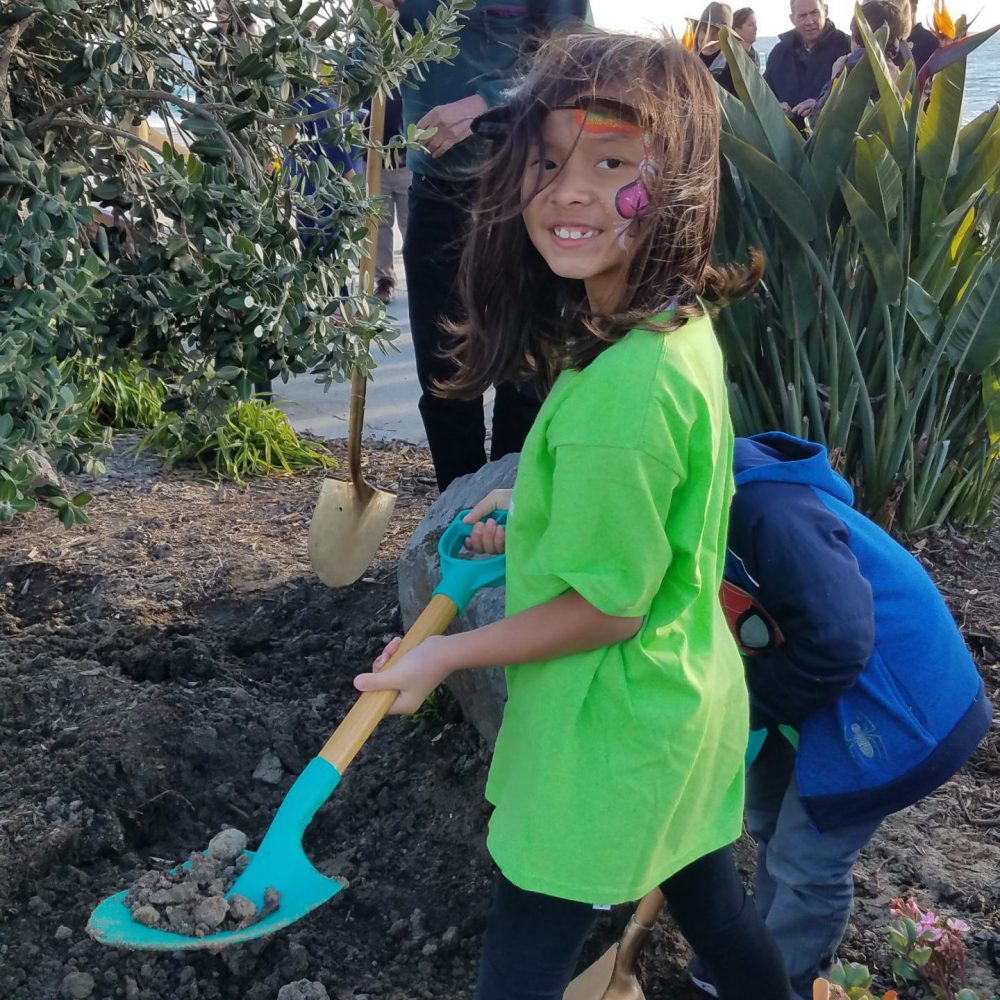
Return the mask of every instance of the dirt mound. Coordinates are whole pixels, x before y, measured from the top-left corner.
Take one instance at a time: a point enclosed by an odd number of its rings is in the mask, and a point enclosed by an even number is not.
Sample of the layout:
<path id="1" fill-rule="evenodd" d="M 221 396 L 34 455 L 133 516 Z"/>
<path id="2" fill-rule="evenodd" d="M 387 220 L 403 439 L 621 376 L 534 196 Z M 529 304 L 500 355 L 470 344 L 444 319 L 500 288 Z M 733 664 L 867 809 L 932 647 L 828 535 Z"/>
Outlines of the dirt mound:
<path id="1" fill-rule="evenodd" d="M 315 478 L 270 481 L 222 491 L 189 477 L 116 463 L 114 478 L 85 484 L 95 495 L 92 528 L 68 534 L 44 513 L 0 533 L 0 931 L 0 995 L 6 1000 L 167 1000 L 275 1000 L 284 985 L 341 1000 L 459 1000 L 470 997 L 493 872 L 484 845 L 486 751 L 444 694 L 415 721 L 391 719 L 382 724 L 308 830 L 304 846 L 317 869 L 347 878 L 351 887 L 283 933 L 215 955 L 130 953 L 99 946 L 83 931 L 93 906 L 155 864 L 183 859 L 225 826 L 239 826 L 255 848 L 295 776 L 316 752 L 356 696 L 350 680 L 398 629 L 394 560 L 429 502 L 434 483 L 426 452 L 406 445 L 369 449 L 366 476 L 401 495 L 387 538 L 366 578 L 349 588 L 329 591 L 309 573 L 305 531 L 319 485 Z M 971 767 L 942 791 L 892 821 L 858 868 L 858 912 L 843 957 L 887 966 L 877 928 L 886 921 L 889 897 L 909 893 L 968 920 L 977 930 L 970 964 L 995 993 L 998 983 L 992 964 L 1000 931 L 998 746 L 981 749 Z M 995 690 L 1000 649 L 996 609 L 986 598 L 1000 574 L 1000 546 L 995 535 L 967 545 L 945 536 L 922 545 Z M 694 998 L 681 974 L 687 951 L 666 920 L 652 937 L 644 966 L 648 997 Z M 611 913 L 588 945 L 587 959 L 605 949 L 621 914 Z"/>

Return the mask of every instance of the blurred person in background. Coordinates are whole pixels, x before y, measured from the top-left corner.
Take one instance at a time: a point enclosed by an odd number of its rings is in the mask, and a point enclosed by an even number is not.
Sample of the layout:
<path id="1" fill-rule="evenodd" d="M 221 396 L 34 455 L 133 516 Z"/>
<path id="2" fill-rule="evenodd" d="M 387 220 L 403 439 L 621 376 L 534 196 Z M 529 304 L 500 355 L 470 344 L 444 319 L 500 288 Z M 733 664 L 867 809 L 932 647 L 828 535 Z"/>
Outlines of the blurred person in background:
<path id="1" fill-rule="evenodd" d="M 758 33 L 758 29 L 754 10 L 748 6 L 737 10 L 733 14 L 733 30 L 739 37 L 745 50 L 756 65 L 760 68 L 760 57 L 754 46 Z"/>
<path id="2" fill-rule="evenodd" d="M 392 151 L 381 176 L 381 194 L 387 199 L 379 225 L 376 259 L 376 280 L 374 293 L 385 305 L 392 301 L 396 284 L 393 253 L 393 231 L 394 221 L 398 221 L 400 232 L 405 240 L 408 215 L 408 193 L 412 177 L 406 161 L 406 148 Z M 383 141 L 387 142 L 397 136 L 406 135 L 403 121 L 402 98 L 397 90 L 392 92 L 386 104 Z"/>
<path id="3" fill-rule="evenodd" d="M 908 40 L 917 72 L 930 57 L 940 46 L 940 39 L 918 20 L 917 11 L 918 4 L 917 0 L 913 0 L 909 4 L 912 26 L 908 36 Z M 901 0 L 903 4 L 907 0 Z"/>

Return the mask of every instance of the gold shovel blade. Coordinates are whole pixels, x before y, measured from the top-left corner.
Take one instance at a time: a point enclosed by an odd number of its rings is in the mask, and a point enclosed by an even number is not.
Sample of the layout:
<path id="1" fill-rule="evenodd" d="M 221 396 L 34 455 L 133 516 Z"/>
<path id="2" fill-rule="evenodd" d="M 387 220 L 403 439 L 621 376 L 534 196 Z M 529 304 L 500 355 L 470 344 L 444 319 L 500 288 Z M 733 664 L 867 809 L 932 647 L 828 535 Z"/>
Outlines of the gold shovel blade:
<path id="1" fill-rule="evenodd" d="M 371 563 L 391 516 L 396 498 L 394 493 L 369 487 L 360 492 L 352 482 L 325 478 L 310 524 L 308 539 L 308 553 L 312 567 L 324 584 L 331 587 L 347 586 L 359 579 Z"/>

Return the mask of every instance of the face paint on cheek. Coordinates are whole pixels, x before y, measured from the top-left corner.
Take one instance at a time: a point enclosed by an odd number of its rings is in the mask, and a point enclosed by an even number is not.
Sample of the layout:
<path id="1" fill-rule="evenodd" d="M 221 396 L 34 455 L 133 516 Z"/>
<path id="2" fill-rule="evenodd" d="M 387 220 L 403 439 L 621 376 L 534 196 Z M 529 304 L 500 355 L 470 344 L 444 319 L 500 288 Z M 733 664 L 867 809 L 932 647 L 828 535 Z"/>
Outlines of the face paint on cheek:
<path id="1" fill-rule="evenodd" d="M 656 166 L 652 161 L 644 159 L 639 165 L 639 177 L 621 188 L 616 192 L 614 202 L 616 210 L 623 219 L 631 220 L 640 217 L 650 208 L 651 200 L 646 181 L 653 182 L 656 176 Z"/>
<path id="2" fill-rule="evenodd" d="M 616 191 L 614 202 L 617 213 L 625 222 L 617 228 L 618 244 L 621 249 L 626 249 L 626 237 L 634 221 L 646 214 L 652 203 L 647 182 L 652 183 L 656 176 L 656 164 L 649 160 L 643 160 L 639 166 L 639 177 Z"/>

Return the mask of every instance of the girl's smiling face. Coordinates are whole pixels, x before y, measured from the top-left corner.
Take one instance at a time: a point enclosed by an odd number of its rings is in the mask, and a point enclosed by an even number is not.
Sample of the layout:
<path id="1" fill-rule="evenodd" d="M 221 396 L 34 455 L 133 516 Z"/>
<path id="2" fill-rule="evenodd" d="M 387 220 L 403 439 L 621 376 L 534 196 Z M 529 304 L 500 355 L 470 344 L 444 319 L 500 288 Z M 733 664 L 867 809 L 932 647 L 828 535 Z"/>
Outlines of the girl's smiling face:
<path id="1" fill-rule="evenodd" d="M 530 239 L 553 272 L 562 277 L 583 280 L 591 308 L 599 312 L 614 312 L 626 289 L 628 270 L 637 249 L 639 219 L 650 203 L 646 184 L 655 174 L 655 167 L 648 159 L 648 145 L 641 128 L 596 105 L 585 110 L 573 107 L 556 108 L 547 115 L 542 130 L 544 149 L 530 156 L 522 185 L 523 218 Z"/>

